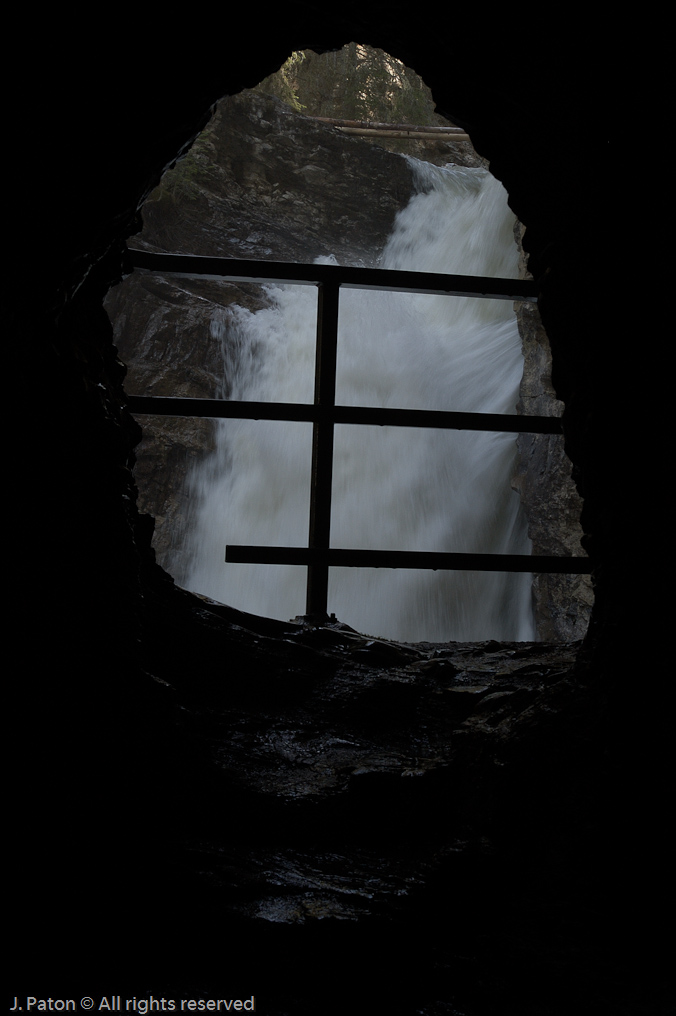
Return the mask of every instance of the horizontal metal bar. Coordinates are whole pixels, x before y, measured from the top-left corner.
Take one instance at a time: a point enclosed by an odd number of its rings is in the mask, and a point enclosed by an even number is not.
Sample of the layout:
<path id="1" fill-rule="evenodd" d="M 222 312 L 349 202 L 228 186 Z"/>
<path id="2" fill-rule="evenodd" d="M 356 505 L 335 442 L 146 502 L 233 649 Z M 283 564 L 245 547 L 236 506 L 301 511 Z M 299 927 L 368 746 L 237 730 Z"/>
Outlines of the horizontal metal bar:
<path id="1" fill-rule="evenodd" d="M 369 425 L 413 427 L 501 432 L 534 433 L 544 433 L 557 434 L 563 433 L 561 418 L 505 414 L 469 413 L 446 411 L 398 409 L 375 407 L 350 407 L 338 406 L 333 410 L 335 423 Z"/>
<path id="2" fill-rule="evenodd" d="M 252 419 L 315 422 L 321 419 L 331 419 L 337 424 L 414 427 L 500 432 L 562 434 L 562 420 L 556 417 L 421 410 L 396 409 L 375 407 L 323 407 L 311 404 L 255 402 L 174 397 L 132 396 L 128 397 L 130 411 L 136 414 L 214 418 Z"/>
<path id="3" fill-rule="evenodd" d="M 310 285 L 329 283 L 339 284 L 341 288 L 387 291 L 536 302 L 538 294 L 537 284 L 532 281 L 379 269 L 365 269 L 350 266 L 303 264 L 150 252 L 129 248 L 132 264 L 136 268 L 158 273 L 217 279 L 221 281 Z"/>
<path id="4" fill-rule="evenodd" d="M 588 558 L 576 557 L 420 552 L 337 549 L 315 550 L 304 548 L 228 545 L 225 552 L 225 562 L 238 563 L 306 566 L 318 562 L 333 567 L 395 568 L 441 570 L 503 571 L 516 572 L 590 574 L 592 569 Z"/>
<path id="5" fill-rule="evenodd" d="M 244 402 L 233 400 L 178 397 L 140 396 L 128 395 L 128 401 L 131 412 L 138 415 L 144 414 L 151 415 L 187 417 L 275 420 L 313 422 L 317 419 L 320 407 L 310 404 L 259 402 Z"/>

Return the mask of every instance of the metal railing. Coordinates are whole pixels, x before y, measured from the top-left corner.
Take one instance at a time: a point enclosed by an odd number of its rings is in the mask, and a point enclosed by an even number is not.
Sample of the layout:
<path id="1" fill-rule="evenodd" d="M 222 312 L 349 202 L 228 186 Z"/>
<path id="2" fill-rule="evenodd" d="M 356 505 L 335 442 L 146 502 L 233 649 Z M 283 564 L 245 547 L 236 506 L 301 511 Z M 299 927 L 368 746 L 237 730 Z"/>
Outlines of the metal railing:
<path id="1" fill-rule="evenodd" d="M 265 262 L 129 250 L 135 268 L 163 274 L 216 279 L 220 281 L 312 285 L 318 288 L 318 303 L 314 402 L 310 404 L 271 403 L 168 397 L 129 396 L 130 411 L 139 414 L 311 422 L 313 426 L 312 463 L 308 545 L 304 548 L 260 546 L 226 546 L 225 562 L 302 565 L 308 569 L 306 615 L 319 620 L 328 617 L 328 576 L 330 567 L 374 567 L 590 574 L 589 558 L 552 556 L 360 550 L 330 548 L 330 531 L 334 430 L 335 424 L 352 424 L 548 434 L 562 433 L 561 419 L 552 417 L 335 406 L 339 289 L 362 289 L 537 302 L 536 284 L 529 281 L 320 265 Z"/>

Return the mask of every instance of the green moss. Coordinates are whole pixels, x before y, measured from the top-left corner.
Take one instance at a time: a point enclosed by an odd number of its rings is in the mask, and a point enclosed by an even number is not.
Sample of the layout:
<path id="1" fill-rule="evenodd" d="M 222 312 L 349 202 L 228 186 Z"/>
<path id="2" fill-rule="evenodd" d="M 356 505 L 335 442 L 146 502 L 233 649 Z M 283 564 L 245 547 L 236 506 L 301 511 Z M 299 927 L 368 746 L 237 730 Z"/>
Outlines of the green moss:
<path id="1" fill-rule="evenodd" d="M 270 94 L 282 100 L 299 113 L 307 107 L 301 103 L 296 91 L 299 66 L 304 62 L 306 55 L 304 51 L 296 51 L 288 58 L 279 70 L 262 81 L 255 90 L 265 94 Z"/>
<path id="2" fill-rule="evenodd" d="M 195 141 L 189 151 L 170 169 L 165 172 L 158 187 L 150 196 L 150 200 L 197 200 L 201 189 L 208 184 L 212 159 L 209 141 L 213 126 L 211 122 Z"/>

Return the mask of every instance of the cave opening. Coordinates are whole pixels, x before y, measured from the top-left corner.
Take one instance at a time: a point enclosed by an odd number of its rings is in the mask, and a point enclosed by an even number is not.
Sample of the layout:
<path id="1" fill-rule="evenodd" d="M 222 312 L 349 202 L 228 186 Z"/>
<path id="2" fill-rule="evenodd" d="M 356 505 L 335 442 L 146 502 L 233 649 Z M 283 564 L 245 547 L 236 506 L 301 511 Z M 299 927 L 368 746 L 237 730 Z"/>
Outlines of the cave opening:
<path id="1" fill-rule="evenodd" d="M 252 578 L 252 567 L 244 565 L 228 565 L 235 584 L 224 582 L 223 548 L 226 542 L 262 543 L 264 539 L 249 536 L 226 540 L 228 517 L 223 487 L 218 490 L 219 476 L 231 474 L 234 454 L 231 439 L 220 448 L 216 432 L 234 428 L 232 421 L 221 421 L 215 429 L 203 420 L 186 425 L 174 419 L 163 424 L 148 420 L 137 472 L 142 476 L 155 472 L 150 484 L 155 489 L 144 506 L 157 520 L 155 544 L 160 561 L 183 586 L 222 602 L 228 602 L 247 612 L 288 619 L 290 614 L 302 615 L 304 569 L 288 565 L 280 583 L 280 567 L 267 568 L 267 577 Z M 431 611 L 439 618 L 435 627 L 409 626 L 399 618 L 388 628 L 390 611 L 386 606 L 372 622 L 368 617 L 368 604 L 379 599 L 387 603 L 391 591 L 405 578 L 401 573 L 363 572 L 359 576 L 350 568 L 351 577 L 365 592 L 358 608 L 354 585 L 342 595 L 346 608 L 338 607 L 338 616 L 358 629 L 381 636 L 412 641 L 443 641 L 494 637 L 498 639 L 566 641 L 583 636 L 591 603 L 591 589 L 585 576 L 534 575 L 533 594 L 525 593 L 522 581 L 518 595 L 505 588 L 495 595 L 494 620 L 450 628 L 445 619 L 453 602 L 456 616 L 466 613 L 467 601 L 488 602 L 485 586 L 486 576 L 461 574 L 459 580 L 435 593 L 431 587 L 429 573 L 407 574 L 404 581 L 412 580 L 412 597 L 422 604 L 435 604 Z M 319 56 L 311 51 L 295 53 L 278 70 L 251 92 L 258 106 L 255 114 L 241 107 L 234 112 L 224 132 L 230 139 L 245 137 L 256 115 L 261 122 L 271 114 L 263 107 L 270 98 L 301 118 L 339 112 L 368 119 L 390 117 L 449 123 L 435 112 L 430 92 L 416 74 L 385 53 L 351 43 L 340 51 Z M 262 258 L 285 259 L 307 258 L 309 249 L 318 259 L 336 260 L 325 235 L 318 246 L 316 233 L 303 224 L 295 236 L 287 218 L 270 227 L 258 211 L 247 222 L 248 232 L 243 236 L 230 221 L 217 237 L 213 214 L 213 190 L 205 205 L 203 180 L 216 165 L 213 160 L 219 146 L 213 120 L 188 154 L 161 183 L 144 207 L 145 226 L 140 238 L 141 249 L 181 250 L 186 253 L 243 252 Z M 171 338 L 162 345 L 163 324 L 156 309 L 146 313 L 146 327 L 156 330 L 152 345 L 161 349 L 136 355 L 138 348 L 129 354 L 129 339 L 118 332 L 116 340 L 123 357 L 132 366 L 131 391 L 158 394 L 208 394 L 204 386 L 215 383 L 207 377 L 215 374 L 218 395 L 231 398 L 241 378 L 242 367 L 233 361 L 233 345 L 244 358 L 256 358 L 265 344 L 259 333 L 246 339 L 242 353 L 243 320 L 272 313 L 279 296 L 242 284 L 225 300 L 204 288 L 193 293 L 193 300 L 211 303 L 212 311 L 207 327 L 213 345 L 198 363 L 186 349 L 186 342 L 173 343 Z M 517 490 L 521 499 L 535 505 L 541 553 L 574 555 L 579 529 L 573 516 L 581 509 L 568 479 L 557 475 L 566 461 L 556 439 L 521 436 L 524 447 L 506 479 L 507 500 L 516 498 L 509 488 Z M 233 189 L 264 209 L 280 203 L 280 185 L 289 187 L 288 166 L 269 167 L 238 141 L 223 159 L 222 147 L 217 162 L 221 176 L 227 175 Z M 251 490 L 231 515 L 248 523 L 261 505 L 268 515 L 264 528 L 275 532 L 266 542 L 286 545 L 298 545 L 300 536 L 283 530 L 295 527 L 304 514 L 301 505 L 291 500 L 283 518 L 269 515 L 268 506 L 280 501 L 268 478 L 255 492 Z M 468 142 L 442 142 L 426 140 L 415 143 L 421 164 L 439 167 L 453 165 L 468 173 L 486 174 L 487 166 Z M 540 412 L 555 415 L 561 410 L 552 393 L 547 364 L 531 362 L 530 389 L 522 388 L 519 411 L 531 412 L 534 404 Z M 534 491 L 532 479 L 544 458 L 557 458 L 557 465 L 549 468 L 548 481 L 555 479 L 559 509 L 564 502 L 568 514 L 564 535 L 552 543 L 551 504 L 543 514 L 540 503 L 548 498 L 542 483 Z M 373 263 L 374 253 L 367 241 L 355 242 L 357 230 L 343 214 L 341 263 Z M 421 504 L 426 501 L 425 488 L 439 468 L 431 461 L 424 480 L 419 472 L 407 485 L 390 493 L 390 505 L 415 500 L 415 491 L 422 491 Z M 271 462 L 292 461 L 287 448 L 273 450 L 269 439 L 236 438 L 248 445 L 248 456 Z M 388 231 L 407 205 L 399 192 L 379 229 L 379 262 Z M 370 505 L 372 521 L 378 532 L 356 546 L 378 547 L 382 541 L 384 511 L 388 505 Z M 309 480 L 276 470 L 275 489 L 309 490 Z M 295 171 L 307 185 L 307 178 L 327 172 L 322 163 L 298 160 Z M 187 289 L 171 293 L 166 280 L 155 280 L 155 295 L 177 304 L 187 297 Z M 413 445 L 409 451 L 400 445 L 376 458 L 412 462 L 418 454 Z M 504 628 L 499 618 L 516 609 L 532 617 L 531 622 Z M 254 427 L 277 440 L 283 428 L 299 427 L 309 439 L 309 426 L 259 424 Z M 216 497 L 221 513 L 220 521 L 204 518 L 203 504 L 206 496 Z M 374 143 L 384 152 L 401 152 L 411 141 L 377 139 Z M 346 513 L 354 531 L 354 520 L 365 516 L 363 496 L 359 507 L 348 507 Z M 208 529 L 208 550 L 198 544 L 199 513 Z M 308 365 L 311 357 L 301 351 L 297 355 L 293 373 L 294 386 L 299 378 L 297 366 L 304 359 Z M 400 532 L 388 537 L 394 549 L 404 549 Z M 393 190 L 411 189 L 409 181 L 404 182 L 400 171 Z M 470 516 L 474 514 L 471 492 L 462 492 Z M 532 347 L 541 356 L 544 332 L 540 332 Z M 434 187 L 428 180 L 417 189 L 424 198 Z M 423 382 L 417 382 L 418 396 L 424 403 L 428 396 Z M 270 137 L 255 140 L 260 147 L 270 149 Z M 381 467 L 372 463 L 364 466 L 367 472 L 376 473 Z M 350 452 L 338 449 L 338 459 L 349 460 Z M 452 550 L 471 550 L 479 548 L 456 544 Z M 450 577 L 434 573 L 433 584 Z M 522 343 L 524 339 L 523 312 L 519 321 Z M 286 231 L 287 247 L 280 243 L 280 233 Z M 160 375 L 150 376 L 162 359 Z M 535 330 L 532 312 L 526 328 Z M 209 495 L 205 495 L 205 484 L 215 486 Z M 325 208 L 319 216 L 325 224 L 328 217 Z M 432 366 L 427 377 L 440 373 Z M 118 320 L 128 321 L 118 308 Z M 515 609 L 514 601 L 519 599 L 524 606 Z M 335 590 L 337 573 L 334 568 L 332 582 Z M 173 368 L 182 360 L 182 373 Z M 298 327 L 298 314 L 294 320 L 291 329 Z M 157 469 L 165 475 L 158 483 Z M 271 144 L 279 144 L 280 132 Z M 516 399 L 507 411 L 514 412 Z M 200 553 L 202 564 L 194 565 Z M 443 506 L 438 506 L 437 514 L 443 514 Z M 480 549 L 492 549 L 489 542 Z M 513 252 L 518 248 L 510 238 Z M 483 453 L 474 451 L 474 460 Z M 383 360 L 382 349 L 375 352 Z M 175 364 L 166 363 L 173 356 Z"/>

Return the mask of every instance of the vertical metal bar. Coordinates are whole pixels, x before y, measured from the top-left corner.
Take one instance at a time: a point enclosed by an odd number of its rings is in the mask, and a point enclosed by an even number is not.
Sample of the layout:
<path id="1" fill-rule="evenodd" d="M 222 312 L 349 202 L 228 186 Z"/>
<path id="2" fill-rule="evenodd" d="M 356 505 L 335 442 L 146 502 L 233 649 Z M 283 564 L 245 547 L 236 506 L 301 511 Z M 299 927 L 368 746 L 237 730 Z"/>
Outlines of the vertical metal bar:
<path id="1" fill-rule="evenodd" d="M 321 620 L 327 618 L 328 592 L 328 555 L 330 536 L 334 427 L 333 410 L 335 406 L 336 368 L 338 321 L 339 283 L 327 282 L 318 285 L 318 305 L 314 403 L 321 409 L 313 426 L 313 443 L 309 532 L 308 547 L 315 552 L 314 559 L 308 568 L 306 610 L 307 615 Z"/>

